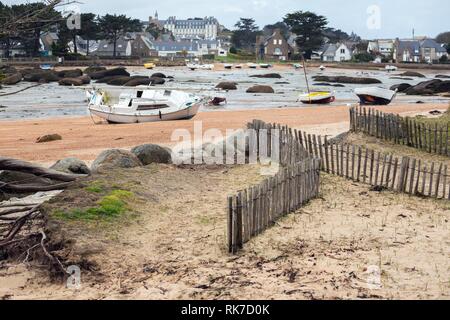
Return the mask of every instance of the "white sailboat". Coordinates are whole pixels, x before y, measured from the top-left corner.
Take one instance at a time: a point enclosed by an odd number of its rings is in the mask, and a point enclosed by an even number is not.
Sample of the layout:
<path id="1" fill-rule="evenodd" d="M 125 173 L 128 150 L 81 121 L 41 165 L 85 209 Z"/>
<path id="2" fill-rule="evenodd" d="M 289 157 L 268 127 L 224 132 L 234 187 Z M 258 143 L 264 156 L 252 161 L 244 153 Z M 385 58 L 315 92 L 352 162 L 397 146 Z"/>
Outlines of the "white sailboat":
<path id="1" fill-rule="evenodd" d="M 214 70 L 214 64 L 205 64 L 189 63 L 191 64 L 187 64 L 187 67 L 193 71 L 197 70 Z"/>
<path id="2" fill-rule="evenodd" d="M 90 98 L 88 108 L 90 113 L 106 120 L 110 123 L 134 123 L 164 121 L 173 120 L 190 119 L 196 115 L 204 100 L 201 98 L 192 94 L 181 91 L 171 90 L 150 90 L 138 90 L 132 93 L 120 93 L 119 102 L 112 104 L 108 102 L 108 95 L 102 91 L 90 91 Z"/>
<path id="3" fill-rule="evenodd" d="M 359 97 L 361 104 L 366 105 L 386 105 L 390 104 L 397 94 L 397 89 L 395 91 L 379 87 L 365 87 L 363 88 L 357 88 L 354 90 L 355 94 Z"/>

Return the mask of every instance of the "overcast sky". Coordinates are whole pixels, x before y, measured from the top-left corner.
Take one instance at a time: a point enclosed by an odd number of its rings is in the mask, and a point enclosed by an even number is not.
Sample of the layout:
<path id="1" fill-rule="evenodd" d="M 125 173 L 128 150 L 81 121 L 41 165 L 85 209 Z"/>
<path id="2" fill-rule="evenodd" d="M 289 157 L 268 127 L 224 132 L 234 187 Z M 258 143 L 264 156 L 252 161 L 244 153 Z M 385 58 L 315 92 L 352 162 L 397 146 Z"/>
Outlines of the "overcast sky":
<path id="1" fill-rule="evenodd" d="M 145 20 L 157 10 L 161 20 L 173 15 L 179 18 L 214 16 L 226 27 L 231 28 L 240 17 L 253 17 L 259 26 L 280 21 L 286 13 L 301 10 L 309 10 L 325 16 L 329 19 L 329 26 L 341 29 L 349 33 L 353 31 L 364 38 L 411 37 L 413 27 L 416 35 L 424 35 L 433 37 L 444 31 L 450 31 L 450 0 L 300 0 L 227 0 L 223 1 L 199 0 L 165 0 L 161 1 L 149 0 L 79 0 L 85 4 L 79 4 L 82 12 L 93 12 L 98 14 L 113 13 L 121 13 Z M 25 3 L 33 1 L 7 0 L 0 0 L 7 4 Z"/>

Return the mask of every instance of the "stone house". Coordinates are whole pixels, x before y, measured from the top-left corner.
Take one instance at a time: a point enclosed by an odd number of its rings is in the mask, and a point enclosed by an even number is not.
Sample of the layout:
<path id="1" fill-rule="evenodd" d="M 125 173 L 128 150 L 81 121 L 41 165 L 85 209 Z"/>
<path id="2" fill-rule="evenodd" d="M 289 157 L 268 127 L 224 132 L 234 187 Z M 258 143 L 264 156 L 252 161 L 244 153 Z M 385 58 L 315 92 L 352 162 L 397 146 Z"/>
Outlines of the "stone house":
<path id="1" fill-rule="evenodd" d="M 258 59 L 265 60 L 278 60 L 283 61 L 290 60 L 293 50 L 289 44 L 287 39 L 283 35 L 280 29 L 275 29 L 272 35 L 268 37 L 258 36 L 256 40 L 256 55 Z"/>

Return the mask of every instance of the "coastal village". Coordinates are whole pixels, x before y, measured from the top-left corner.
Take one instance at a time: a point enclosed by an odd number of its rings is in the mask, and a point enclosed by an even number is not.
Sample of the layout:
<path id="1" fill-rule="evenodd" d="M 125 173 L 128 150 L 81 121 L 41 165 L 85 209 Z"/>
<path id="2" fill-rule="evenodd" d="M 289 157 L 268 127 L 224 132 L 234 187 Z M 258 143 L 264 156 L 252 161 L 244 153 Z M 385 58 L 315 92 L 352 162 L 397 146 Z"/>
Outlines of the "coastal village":
<path id="1" fill-rule="evenodd" d="M 49 0 L 10 5 L 0 0 L 0 300 L 41 299 L 252 300 L 449 299 L 450 129 L 450 30 L 441 30 L 436 34 L 423 34 L 412 25 L 410 37 L 362 38 L 356 30 L 342 30 L 326 16 L 298 8 L 262 26 L 253 17 L 236 17 L 235 25 L 226 25 L 220 16 L 178 16 L 153 8 L 145 21 L 125 14 L 67 11 L 65 1 Z"/>

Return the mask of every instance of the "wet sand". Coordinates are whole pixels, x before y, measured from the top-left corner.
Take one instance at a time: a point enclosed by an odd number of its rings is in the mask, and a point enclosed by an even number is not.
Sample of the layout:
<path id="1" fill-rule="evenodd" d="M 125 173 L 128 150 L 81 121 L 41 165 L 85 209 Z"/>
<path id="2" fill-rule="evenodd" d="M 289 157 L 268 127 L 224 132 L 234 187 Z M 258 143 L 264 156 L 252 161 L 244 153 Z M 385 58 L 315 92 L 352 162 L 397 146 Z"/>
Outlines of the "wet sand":
<path id="1" fill-rule="evenodd" d="M 11 121 L 1 121 L 0 126 L 0 156 L 12 157 L 40 163 L 48 165 L 59 159 L 67 157 L 75 157 L 88 161 L 93 160 L 101 151 L 111 148 L 128 148 L 145 143 L 153 143 L 171 146 L 179 141 L 171 141 L 172 132 L 177 129 L 186 129 L 193 134 L 194 123 L 200 120 L 203 131 L 214 128 L 218 129 L 225 133 L 226 129 L 236 129 L 245 127 L 246 123 L 254 119 L 259 119 L 269 122 L 275 122 L 288 125 L 292 127 L 323 135 L 335 135 L 348 130 L 348 106 L 326 106 L 322 107 L 307 107 L 233 111 L 221 111 L 201 112 L 192 120 L 122 125 L 94 124 L 90 117 L 72 117 Z M 381 111 L 404 114 L 412 114 L 434 110 L 445 110 L 448 106 L 444 104 L 404 104 L 400 105 L 378 107 Z M 63 140 L 39 144 L 35 142 L 39 136 L 56 133 L 62 136 Z"/>

